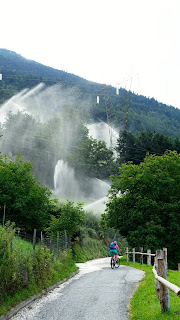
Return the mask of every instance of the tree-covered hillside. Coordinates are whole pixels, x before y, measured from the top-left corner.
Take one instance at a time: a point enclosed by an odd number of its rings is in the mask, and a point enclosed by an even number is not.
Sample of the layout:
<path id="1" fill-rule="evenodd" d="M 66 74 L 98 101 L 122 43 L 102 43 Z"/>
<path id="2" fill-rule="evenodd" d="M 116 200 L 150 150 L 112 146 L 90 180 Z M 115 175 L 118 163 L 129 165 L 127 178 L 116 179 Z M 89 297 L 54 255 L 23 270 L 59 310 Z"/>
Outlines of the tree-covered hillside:
<path id="1" fill-rule="evenodd" d="M 126 128 L 130 132 L 134 132 L 142 130 L 150 130 L 170 136 L 174 137 L 180 137 L 180 110 L 171 106 L 168 106 L 157 101 L 153 98 L 149 98 L 129 92 L 124 89 L 120 88 L 119 95 L 116 95 L 116 91 L 113 87 L 88 81 L 75 75 L 48 67 L 34 61 L 26 59 L 14 52 L 4 49 L 0 49 L 0 72 L 3 76 L 3 80 L 0 83 L 0 105 L 2 103 L 25 88 L 32 88 L 43 81 L 47 87 L 55 84 L 60 83 L 63 88 L 77 90 L 79 98 L 83 99 L 83 108 L 88 111 L 90 119 L 94 121 L 102 120 L 114 125 L 118 131 Z M 97 96 L 99 96 L 99 104 L 97 104 Z"/>

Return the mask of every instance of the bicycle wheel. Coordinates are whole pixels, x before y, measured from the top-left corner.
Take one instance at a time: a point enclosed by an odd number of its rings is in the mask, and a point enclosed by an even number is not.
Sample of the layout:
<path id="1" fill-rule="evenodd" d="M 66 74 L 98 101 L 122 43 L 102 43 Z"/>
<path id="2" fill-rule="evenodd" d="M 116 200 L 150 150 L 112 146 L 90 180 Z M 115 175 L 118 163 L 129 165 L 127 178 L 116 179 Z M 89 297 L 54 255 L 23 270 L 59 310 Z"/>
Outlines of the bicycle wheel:
<path id="1" fill-rule="evenodd" d="M 120 259 L 118 257 L 115 263 L 115 267 L 118 268 L 120 265 Z"/>
<path id="2" fill-rule="evenodd" d="M 111 258 L 111 267 L 113 270 L 114 266 L 114 260 L 115 259 Z"/>

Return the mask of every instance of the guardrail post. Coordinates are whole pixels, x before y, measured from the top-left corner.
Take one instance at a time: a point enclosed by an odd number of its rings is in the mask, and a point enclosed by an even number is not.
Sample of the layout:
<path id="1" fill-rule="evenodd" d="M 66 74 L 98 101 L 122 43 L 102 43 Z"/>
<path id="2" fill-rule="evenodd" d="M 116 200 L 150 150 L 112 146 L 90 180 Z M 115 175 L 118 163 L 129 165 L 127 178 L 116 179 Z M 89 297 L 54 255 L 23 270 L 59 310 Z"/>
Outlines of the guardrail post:
<path id="1" fill-rule="evenodd" d="M 151 254 L 150 256 L 151 252 L 151 249 L 148 249 L 147 252 L 148 256 L 147 254 L 147 265 L 150 266 L 151 266 Z"/>
<path id="2" fill-rule="evenodd" d="M 126 262 L 129 262 L 128 247 L 126 247 Z"/>
<path id="3" fill-rule="evenodd" d="M 135 263 L 135 248 L 133 248 L 133 263 Z"/>
<path id="4" fill-rule="evenodd" d="M 169 294 L 168 290 L 166 286 L 159 282 L 159 296 L 160 300 L 161 312 L 168 311 L 170 307 L 169 298 Z M 163 250 L 158 250 L 156 251 L 157 263 L 158 266 L 157 271 L 158 275 L 166 279 L 166 273 L 165 258 L 165 254 Z"/>

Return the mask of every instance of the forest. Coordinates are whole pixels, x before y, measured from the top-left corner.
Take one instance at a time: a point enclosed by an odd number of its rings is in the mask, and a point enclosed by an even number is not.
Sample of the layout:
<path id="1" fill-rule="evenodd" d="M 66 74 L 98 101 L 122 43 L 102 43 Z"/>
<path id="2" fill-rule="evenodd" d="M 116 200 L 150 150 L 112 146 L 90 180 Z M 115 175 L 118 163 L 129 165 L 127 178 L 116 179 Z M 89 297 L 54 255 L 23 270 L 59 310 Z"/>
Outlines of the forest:
<path id="1" fill-rule="evenodd" d="M 133 133 L 142 130 L 148 130 L 166 135 L 175 138 L 180 136 L 180 110 L 157 101 L 153 98 L 145 97 L 124 89 L 120 88 L 119 95 L 116 95 L 116 90 L 114 87 L 89 81 L 64 71 L 54 69 L 43 65 L 34 61 L 26 59 L 14 52 L 4 49 L 0 49 L 0 72 L 3 76 L 0 82 L 0 102 L 1 104 L 25 88 L 33 88 L 41 82 L 50 87 L 59 83 L 63 89 L 74 89 L 75 97 L 78 97 L 83 109 L 87 111 L 89 116 L 89 121 L 103 121 L 107 122 L 119 131 L 125 129 Z M 97 104 L 97 96 L 99 96 L 99 104 Z"/>
<path id="2" fill-rule="evenodd" d="M 12 203 L 9 214 L 17 222 L 30 230 L 33 225 L 33 219 L 39 220 L 37 215 L 33 217 L 33 207 L 26 216 L 27 222 L 23 225 L 23 212 L 28 212 L 28 204 L 32 201 L 36 204 L 31 191 L 35 190 L 36 195 L 40 198 L 45 207 L 44 212 L 37 204 L 37 209 L 43 217 L 39 222 L 39 229 L 48 225 L 50 220 L 49 211 L 53 217 L 51 223 L 52 229 L 61 226 L 62 221 L 57 214 L 56 202 L 51 201 L 51 197 L 54 186 L 54 172 L 56 164 L 60 159 L 69 165 L 75 171 L 75 177 L 78 181 L 85 194 L 89 193 L 90 179 L 108 181 L 111 187 L 107 212 L 100 222 L 105 237 L 108 227 L 116 227 L 128 240 L 131 245 L 140 245 L 156 247 L 157 241 L 157 234 L 161 234 L 158 246 L 162 245 L 167 232 L 166 238 L 171 257 L 174 247 L 178 246 L 178 241 L 175 236 L 172 245 L 170 241 L 173 230 L 179 227 L 178 216 L 179 204 L 178 200 L 179 184 L 178 172 L 179 168 L 180 136 L 180 110 L 163 104 L 152 98 L 147 98 L 121 88 L 117 96 L 114 87 L 94 83 L 68 73 L 50 68 L 30 60 L 25 59 L 13 52 L 0 48 L 0 72 L 2 76 L 0 83 L 0 115 L 11 105 L 17 108 L 16 112 L 9 111 L 0 126 L 1 173 L 6 186 L 5 199 L 1 197 L 0 202 L 1 212 L 4 207 L 4 203 Z M 108 147 L 104 140 L 97 140 L 90 136 L 86 125 L 104 121 L 108 125 L 110 134 L 110 128 L 115 128 L 118 136 L 115 146 Z M 22 202 L 22 206 L 18 208 L 18 202 L 13 200 L 19 192 L 24 198 L 23 179 L 18 185 L 15 177 L 15 189 L 9 187 L 13 172 L 23 178 L 23 167 L 31 186 L 27 201 Z M 137 226 L 139 221 L 147 225 L 147 229 L 142 232 L 143 225 Z M 81 220 L 81 203 L 76 208 Z M 64 210 L 73 209 L 70 202 Z M 165 222 L 172 218 L 172 224 L 168 226 Z M 17 213 L 21 211 L 22 215 L 19 221 Z M 129 220 L 126 221 L 127 209 L 129 213 Z M 1 191 L 5 187 L 2 178 Z M 116 218 L 116 226 L 112 218 Z M 179 250 L 176 259 L 180 256 Z M 96 102 L 99 95 L 99 103 Z M 118 212 L 121 206 L 121 214 Z M 136 231 L 132 228 L 134 224 Z"/>

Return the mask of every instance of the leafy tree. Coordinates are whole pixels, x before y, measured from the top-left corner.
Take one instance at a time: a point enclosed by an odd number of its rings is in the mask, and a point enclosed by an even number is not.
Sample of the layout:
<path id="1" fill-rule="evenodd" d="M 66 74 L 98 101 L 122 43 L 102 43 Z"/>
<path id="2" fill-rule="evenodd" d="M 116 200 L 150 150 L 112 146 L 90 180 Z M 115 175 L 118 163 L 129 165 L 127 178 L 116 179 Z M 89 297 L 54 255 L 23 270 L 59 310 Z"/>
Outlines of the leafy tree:
<path id="1" fill-rule="evenodd" d="M 180 154 L 174 151 L 170 151 L 161 156 L 157 156 L 151 155 L 146 157 L 144 161 L 139 165 L 135 165 L 131 163 L 123 164 L 119 169 L 119 174 L 112 176 L 112 183 L 109 201 L 107 205 L 107 213 L 106 218 L 109 226 L 117 228 L 123 236 L 127 237 L 129 244 L 133 247 L 143 246 L 145 250 L 150 249 L 154 250 L 166 247 L 168 247 L 169 265 L 176 268 L 177 264 L 180 260 L 179 232 L 180 222 L 180 203 L 179 199 L 180 189 Z"/>
<path id="2" fill-rule="evenodd" d="M 106 143 L 103 141 L 98 141 L 95 139 L 91 138 L 87 138 L 87 139 L 83 141 L 81 146 L 78 148 L 76 153 L 74 157 L 71 157 L 71 160 L 79 174 L 84 174 L 85 176 L 94 177 L 102 179 L 106 179 L 116 170 L 116 166 L 114 160 L 113 152 L 109 149 L 106 147 Z"/>
<path id="3" fill-rule="evenodd" d="M 54 210 L 56 202 L 55 200 L 51 200 L 51 191 L 36 181 L 31 172 L 32 168 L 31 164 L 22 160 L 18 155 L 14 161 L 5 156 L 0 155 L 0 209 L 3 214 L 3 209 L 6 204 L 6 221 L 9 220 L 15 222 L 17 226 L 26 230 L 27 231 L 31 231 L 35 228 L 41 230 L 46 226 L 50 217 L 50 213 Z"/>
<path id="4" fill-rule="evenodd" d="M 144 160 L 146 154 L 151 154 L 162 155 L 167 150 L 172 150 L 180 151 L 180 141 L 178 138 L 174 139 L 159 133 L 153 132 L 149 130 L 145 131 L 143 130 L 134 134 L 124 130 L 120 132 L 118 141 L 116 149 L 118 154 L 118 159 L 116 160 L 120 163 L 125 163 L 131 160 L 134 164 L 138 164 Z"/>
<path id="5" fill-rule="evenodd" d="M 55 232 L 56 233 L 58 231 L 62 232 L 66 231 L 71 237 L 77 231 L 82 222 L 84 218 L 84 211 L 82 207 L 83 204 L 79 203 L 77 203 L 76 207 L 72 201 L 68 201 L 64 204 L 62 204 L 56 216 L 52 215 L 51 218 L 50 227 L 47 229 L 51 232 Z"/>

